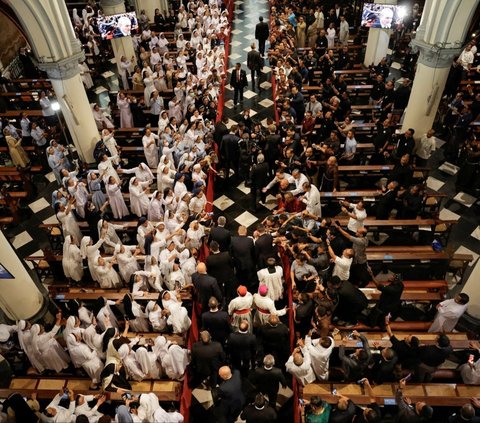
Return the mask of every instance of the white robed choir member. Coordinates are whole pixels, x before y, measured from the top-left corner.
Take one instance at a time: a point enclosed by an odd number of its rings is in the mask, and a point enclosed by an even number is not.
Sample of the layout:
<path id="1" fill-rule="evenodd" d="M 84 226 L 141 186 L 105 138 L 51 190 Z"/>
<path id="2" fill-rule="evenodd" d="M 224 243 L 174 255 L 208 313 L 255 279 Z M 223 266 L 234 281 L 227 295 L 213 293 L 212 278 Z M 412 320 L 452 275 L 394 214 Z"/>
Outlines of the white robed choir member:
<path id="1" fill-rule="evenodd" d="M 106 254 L 113 254 L 114 251 L 117 245 L 122 244 L 122 242 L 116 231 L 119 230 L 123 230 L 123 225 L 114 224 L 105 219 L 100 219 L 97 224 L 98 236 L 104 239 L 103 247 Z"/>
<path id="2" fill-rule="evenodd" d="M 93 350 L 86 344 L 81 341 L 81 335 L 78 333 L 71 333 L 68 338 L 67 344 L 72 361 L 76 363 L 83 368 L 92 381 L 90 388 L 92 389 L 96 389 L 101 380 L 100 374 L 104 366 L 102 362 L 95 351 Z"/>
<path id="3" fill-rule="evenodd" d="M 149 221 L 158 222 L 163 220 L 163 212 L 162 201 L 163 195 L 161 191 L 154 191 L 154 192 L 148 206 L 147 213 L 147 217 Z"/>
<path id="4" fill-rule="evenodd" d="M 313 185 L 308 182 L 303 183 L 303 188 L 305 191 L 302 201 L 306 206 L 306 210 L 310 213 L 318 217 L 321 217 L 321 207 L 320 192 L 317 187 Z"/>
<path id="5" fill-rule="evenodd" d="M 460 318 L 467 309 L 469 299 L 467 295 L 462 293 L 455 296 L 455 298 L 446 300 L 437 305 L 437 313 L 433 322 L 428 332 L 452 332 Z"/>
<path id="6" fill-rule="evenodd" d="M 163 291 L 161 295 L 163 308 L 168 311 L 168 315 L 167 324 L 172 326 L 174 333 L 184 333 L 189 329 L 191 325 L 191 321 L 189 317 L 186 308 L 182 306 L 182 302 L 179 298 L 179 293 L 176 291 Z"/>
<path id="7" fill-rule="evenodd" d="M 158 136 L 152 132 L 151 132 L 150 128 L 147 128 L 145 134 L 142 139 L 142 143 L 144 148 L 144 152 L 147 163 L 150 168 L 157 168 L 159 159 L 157 142 Z"/>
<path id="8" fill-rule="evenodd" d="M 40 352 L 36 349 L 33 348 L 32 341 L 32 337 L 31 326 L 26 321 L 22 320 L 18 324 L 18 337 L 20 346 L 27 356 L 31 364 L 35 369 L 39 373 L 43 372 L 45 369 L 41 360 Z"/>
<path id="9" fill-rule="evenodd" d="M 144 347 L 139 347 L 135 352 L 135 357 L 140 366 L 140 367 L 146 378 L 151 379 L 159 379 L 161 376 L 161 367 L 157 357 L 153 351 L 149 351 Z"/>
<path id="10" fill-rule="evenodd" d="M 131 349 L 129 344 L 124 344 L 117 350 L 121 358 L 127 374 L 128 375 L 128 379 L 132 379 L 136 381 L 141 381 L 145 378 L 145 374 L 142 370 L 138 362 L 135 357 L 135 353 Z"/>
<path id="11" fill-rule="evenodd" d="M 257 273 L 259 284 L 267 286 L 268 290 L 267 296 L 274 301 L 279 300 L 283 295 L 283 269 L 281 266 L 269 265 L 269 266 L 265 268 L 259 270 Z"/>

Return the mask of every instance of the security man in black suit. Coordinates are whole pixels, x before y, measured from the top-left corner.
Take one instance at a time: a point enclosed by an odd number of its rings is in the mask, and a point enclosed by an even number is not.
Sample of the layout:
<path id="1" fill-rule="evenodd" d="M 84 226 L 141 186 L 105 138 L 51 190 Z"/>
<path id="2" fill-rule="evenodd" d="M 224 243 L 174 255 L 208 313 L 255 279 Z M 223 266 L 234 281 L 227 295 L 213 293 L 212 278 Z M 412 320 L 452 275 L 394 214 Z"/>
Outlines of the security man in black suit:
<path id="1" fill-rule="evenodd" d="M 206 263 L 209 274 L 216 278 L 221 289 L 223 288 L 226 302 L 228 304 L 230 300 L 236 296 L 237 285 L 234 274 L 233 261 L 228 251 L 220 252 L 218 243 L 215 241 L 210 241 L 210 255 L 206 258 Z"/>
<path id="2" fill-rule="evenodd" d="M 224 216 L 220 216 L 217 220 L 217 226 L 211 229 L 208 239 L 209 245 L 211 241 L 215 241 L 218 243 L 220 251 L 229 251 L 231 242 L 231 235 L 229 230 L 225 229 L 226 219 Z"/>
<path id="3" fill-rule="evenodd" d="M 236 62 L 235 68 L 232 72 L 230 80 L 230 84 L 234 89 L 234 105 L 236 105 L 238 101 L 243 102 L 243 93 L 244 87 L 248 86 L 248 83 L 245 71 L 241 69 L 241 64 Z"/>
<path id="4" fill-rule="evenodd" d="M 217 374 L 218 370 L 225 360 L 225 355 L 222 347 L 220 343 L 211 340 L 211 336 L 208 331 L 202 331 L 200 334 L 200 341 L 193 344 L 191 354 L 191 366 L 193 373 L 193 379 L 192 386 L 195 387 L 199 385 L 202 381 L 208 378 L 210 379 L 211 386 L 215 386 L 217 381 Z"/>
<path id="5" fill-rule="evenodd" d="M 256 292 L 256 284 L 257 280 L 255 258 L 255 247 L 252 238 L 247 236 L 247 228 L 241 225 L 238 229 L 238 236 L 232 237 L 230 249 L 231 254 L 234 264 L 237 278 L 239 283 L 246 286 L 250 292 Z"/>
<path id="6" fill-rule="evenodd" d="M 251 43 L 251 50 L 247 56 L 247 66 L 251 72 L 251 76 L 252 90 L 255 91 L 255 74 L 257 74 L 257 86 L 260 90 L 261 75 L 261 71 L 263 67 L 263 60 L 259 52 L 255 48 L 255 43 Z"/>
<path id="7" fill-rule="evenodd" d="M 218 301 L 215 297 L 211 297 L 208 302 L 209 310 L 202 314 L 202 328 L 210 333 L 213 340 L 219 342 L 224 346 L 227 339 L 230 333 L 229 314 L 225 311 L 219 309 L 219 305 Z"/>
<path id="8" fill-rule="evenodd" d="M 263 17 L 259 17 L 259 22 L 256 26 L 255 33 L 255 39 L 257 39 L 259 44 L 259 51 L 262 57 L 264 55 L 265 51 L 265 43 L 269 36 L 269 28 L 268 24 L 263 21 Z"/>
<path id="9" fill-rule="evenodd" d="M 255 362 L 257 347 L 256 335 L 249 333 L 249 323 L 244 319 L 239 326 L 239 331 L 230 334 L 228 338 L 227 349 L 229 353 L 233 367 L 239 370 L 243 377 L 247 377 L 250 367 L 255 369 Z"/>
<path id="10" fill-rule="evenodd" d="M 223 299 L 223 296 L 218 284 L 217 280 L 213 277 L 207 274 L 207 269 L 205 263 L 200 262 L 197 266 L 197 271 L 192 276 L 192 282 L 194 286 L 195 290 L 195 294 L 197 302 L 201 305 L 202 310 L 204 311 L 208 310 L 208 303 L 209 299 L 213 296 L 221 303 Z"/>
<path id="11" fill-rule="evenodd" d="M 220 147 L 220 153 L 224 163 L 225 171 L 225 180 L 229 181 L 228 180 L 230 176 L 230 169 L 232 168 L 238 176 L 239 170 L 240 150 L 239 143 L 241 139 L 236 133 L 238 129 L 238 125 L 232 125 L 229 133 L 223 136 Z"/>
<path id="12" fill-rule="evenodd" d="M 258 269 L 266 268 L 267 259 L 276 255 L 276 251 L 273 245 L 273 238 L 271 234 L 267 233 L 264 224 L 258 224 L 256 231 L 258 235 L 255 241 L 256 258 Z"/>

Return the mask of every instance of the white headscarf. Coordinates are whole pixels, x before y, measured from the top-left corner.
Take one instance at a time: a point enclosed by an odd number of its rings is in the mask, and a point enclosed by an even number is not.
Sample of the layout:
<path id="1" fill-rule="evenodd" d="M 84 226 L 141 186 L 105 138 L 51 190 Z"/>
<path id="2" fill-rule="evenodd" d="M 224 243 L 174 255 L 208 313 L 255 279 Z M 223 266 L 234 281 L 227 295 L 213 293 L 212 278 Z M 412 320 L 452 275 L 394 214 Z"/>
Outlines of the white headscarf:
<path id="1" fill-rule="evenodd" d="M 91 237 L 87 236 L 84 236 L 81 241 L 81 245 L 80 249 L 82 258 L 85 259 L 87 258 L 87 249 L 91 241 Z"/>

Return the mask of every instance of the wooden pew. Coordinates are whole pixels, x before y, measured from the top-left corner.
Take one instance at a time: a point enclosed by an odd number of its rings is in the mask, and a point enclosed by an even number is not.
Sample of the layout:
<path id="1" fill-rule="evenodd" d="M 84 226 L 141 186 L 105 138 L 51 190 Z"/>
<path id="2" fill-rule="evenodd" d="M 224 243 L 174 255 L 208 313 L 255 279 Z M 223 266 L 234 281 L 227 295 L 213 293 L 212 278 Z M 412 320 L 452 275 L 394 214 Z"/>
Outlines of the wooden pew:
<path id="1" fill-rule="evenodd" d="M 30 166 L 26 168 L 19 168 L 8 166 L 0 166 L 0 183 L 5 182 L 11 182 L 17 184 L 26 191 L 28 196 L 30 196 L 35 192 L 35 188 L 33 184 L 32 177 L 32 173 L 37 173 L 43 170 L 43 166 Z"/>
<path id="2" fill-rule="evenodd" d="M 59 392 L 65 388 L 72 389 L 75 394 L 92 395 L 97 395 L 100 391 L 93 391 L 88 388 L 92 380 L 85 378 L 47 378 L 17 377 L 12 380 L 8 389 L 0 389 L 0 397 L 5 398 L 9 396 L 12 392 L 16 392 L 24 396 L 30 397 L 32 393 L 36 393 L 39 399 L 53 399 Z M 133 394 L 154 392 L 159 397 L 160 401 L 179 401 L 182 388 L 181 382 L 168 380 L 145 380 L 141 382 L 131 381 L 132 389 Z M 113 393 L 109 393 L 111 399 L 117 401 L 122 401 L 121 394 Z"/>
<path id="3" fill-rule="evenodd" d="M 403 340 L 407 336 L 415 336 L 420 340 L 421 344 L 430 345 L 435 345 L 438 334 L 425 332 L 415 332 L 410 330 L 405 332 L 395 331 L 394 334 L 399 340 Z M 392 346 L 387 333 L 379 331 L 377 332 L 369 332 L 362 331 L 361 334 L 365 336 L 369 342 L 370 347 L 374 347 L 374 343 L 383 348 Z M 470 347 L 470 341 L 466 333 L 447 333 L 453 349 L 466 349 Z M 349 339 L 345 345 L 348 348 L 359 348 L 359 340 Z M 352 331 L 349 328 L 349 332 L 340 332 L 334 335 L 334 339 L 338 346 L 342 340 L 343 335 Z"/>
<path id="4" fill-rule="evenodd" d="M 18 214 L 20 207 L 20 200 L 28 197 L 28 193 L 26 191 L 16 192 L 9 192 L 4 185 L 0 190 L 0 205 L 3 206 L 9 210 L 9 213 L 15 223 L 19 222 L 20 219 Z"/>
<path id="5" fill-rule="evenodd" d="M 366 177 L 364 176 L 373 177 L 385 174 L 389 174 L 393 169 L 395 165 L 341 165 L 337 167 L 340 174 L 341 173 L 345 176 L 360 177 L 358 176 Z M 426 179 L 431 168 L 427 167 L 415 167 L 414 165 L 413 169 L 415 178 L 416 176 Z"/>
<path id="6" fill-rule="evenodd" d="M 31 90 L 34 89 L 43 90 L 52 89 L 51 80 L 43 78 L 33 79 L 22 78 L 18 79 L 14 79 L 10 82 L 14 84 L 21 89 Z"/>
<path id="7" fill-rule="evenodd" d="M 403 394 L 411 399 L 413 403 L 423 401 L 432 406 L 440 406 L 459 407 L 466 403 L 470 403 L 471 398 L 478 396 L 478 386 L 455 384 L 436 384 L 432 383 L 418 384 L 407 384 Z M 332 390 L 335 388 L 339 394 L 345 395 L 355 403 L 361 405 L 368 405 L 370 400 L 363 386 L 352 383 L 314 383 L 306 385 L 303 389 L 303 399 L 311 399 L 313 395 L 319 396 L 326 401 L 334 404 L 338 402 L 338 397 L 332 395 Z M 395 393 L 398 386 L 397 384 L 386 383 L 372 388 L 379 405 L 383 404 L 386 399 L 390 400 L 395 398 Z"/>
<path id="8" fill-rule="evenodd" d="M 22 112 L 27 112 L 30 117 L 40 118 L 44 116 L 43 115 L 42 110 L 8 110 L 8 111 L 0 113 L 0 117 L 5 118 L 12 119 L 14 118 L 19 119 Z"/>

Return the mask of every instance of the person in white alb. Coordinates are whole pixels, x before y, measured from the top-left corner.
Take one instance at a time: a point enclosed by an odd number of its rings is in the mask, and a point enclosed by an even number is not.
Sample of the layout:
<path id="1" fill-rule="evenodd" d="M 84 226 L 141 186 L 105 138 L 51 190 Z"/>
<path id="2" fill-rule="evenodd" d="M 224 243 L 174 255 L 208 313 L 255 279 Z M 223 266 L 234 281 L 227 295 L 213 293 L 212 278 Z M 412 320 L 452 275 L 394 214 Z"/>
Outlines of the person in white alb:
<path id="1" fill-rule="evenodd" d="M 324 337 L 312 340 L 310 335 L 305 336 L 305 347 L 308 351 L 310 355 L 311 363 L 312 368 L 318 380 L 327 381 L 329 376 L 329 359 L 335 345 L 334 339 L 331 337 Z"/>
<path id="2" fill-rule="evenodd" d="M 364 220 L 366 219 L 367 215 L 364 205 L 363 198 L 356 203 L 356 204 L 341 200 L 340 203 L 342 206 L 342 211 L 350 217 L 347 227 L 352 234 L 356 234 L 358 230 L 364 226 Z"/>
<path id="3" fill-rule="evenodd" d="M 294 349 L 292 354 L 287 361 L 285 365 L 286 370 L 295 377 L 300 384 L 304 386 L 315 381 L 316 377 L 311 365 L 311 359 L 309 351 L 304 345 L 303 340 L 300 339 L 298 342 L 298 346 Z"/>
<path id="4" fill-rule="evenodd" d="M 463 70 L 467 72 L 469 71 L 474 61 L 474 54 L 472 51 L 472 45 L 468 44 L 462 52 L 458 58 L 456 62 L 458 65 L 462 66 Z"/>
<path id="5" fill-rule="evenodd" d="M 283 267 L 276 265 L 276 261 L 275 258 L 267 258 L 267 267 L 260 269 L 257 273 L 259 284 L 267 286 L 268 290 L 267 295 L 274 301 L 279 300 L 283 295 Z"/>
<path id="6" fill-rule="evenodd" d="M 308 183 L 308 178 L 302 173 L 301 173 L 299 169 L 296 169 L 292 171 L 292 176 L 294 180 L 295 185 L 295 189 L 290 191 L 294 196 L 296 196 L 300 194 L 303 194 L 305 191 L 303 187 L 304 183 Z"/>
<path id="7" fill-rule="evenodd" d="M 306 210 L 310 213 L 318 217 L 321 217 L 321 209 L 320 196 L 320 192 L 317 187 L 313 185 L 308 182 L 304 182 L 303 187 L 305 193 L 301 201 L 306 204 Z"/>
<path id="8" fill-rule="evenodd" d="M 437 305 L 437 313 L 433 322 L 428 332 L 452 332 L 460 318 L 467 309 L 469 300 L 469 295 L 462 293 L 456 295 L 453 299 L 449 299 L 442 302 Z"/>
<path id="9" fill-rule="evenodd" d="M 287 311 L 287 307 L 280 310 L 276 310 L 275 304 L 273 300 L 267 296 L 268 290 L 267 286 L 261 285 L 259 288 L 258 293 L 253 294 L 253 304 L 256 310 L 254 321 L 255 326 L 260 326 L 268 322 L 268 317 L 272 314 L 279 316 L 285 315 Z"/>
<path id="10" fill-rule="evenodd" d="M 344 250 L 341 257 L 337 257 L 330 245 L 330 240 L 327 238 L 328 253 L 335 264 L 333 271 L 332 276 L 338 276 L 342 281 L 349 280 L 350 274 L 350 269 L 353 259 L 354 254 L 353 250 L 349 248 Z"/>
<path id="11" fill-rule="evenodd" d="M 237 287 L 237 296 L 231 300 L 228 306 L 228 313 L 231 317 L 232 321 L 231 322 L 232 327 L 234 330 L 238 330 L 241 321 L 246 320 L 249 325 L 249 332 L 251 333 L 253 328 L 252 321 L 252 315 L 253 295 L 249 292 L 245 286 L 241 285 Z"/>
<path id="12" fill-rule="evenodd" d="M 427 133 L 422 136 L 416 147 L 415 156 L 415 163 L 417 167 L 423 167 L 427 166 L 427 162 L 436 148 L 436 139 L 434 135 L 435 133 L 434 129 L 430 129 Z"/>

